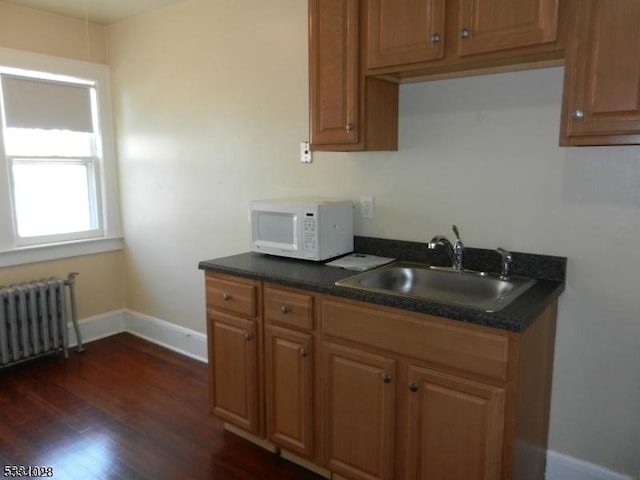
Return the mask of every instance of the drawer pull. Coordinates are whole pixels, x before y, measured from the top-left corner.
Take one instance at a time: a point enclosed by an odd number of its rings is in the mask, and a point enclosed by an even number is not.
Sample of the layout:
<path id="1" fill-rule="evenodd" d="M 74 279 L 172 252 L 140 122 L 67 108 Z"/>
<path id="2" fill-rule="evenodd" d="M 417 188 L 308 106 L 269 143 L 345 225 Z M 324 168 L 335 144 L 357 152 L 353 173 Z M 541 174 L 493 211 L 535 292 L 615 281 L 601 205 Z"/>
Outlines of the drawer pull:
<path id="1" fill-rule="evenodd" d="M 408 387 L 411 392 L 417 392 L 418 390 L 418 385 L 415 383 L 410 383 Z"/>
<path id="2" fill-rule="evenodd" d="M 391 382 L 392 378 L 390 374 L 385 373 L 385 374 L 382 375 L 382 382 L 386 384 Z"/>
<path id="3" fill-rule="evenodd" d="M 222 296 L 222 297 L 224 301 L 228 301 L 232 298 L 231 297 L 228 293 L 224 293 Z"/>
<path id="4" fill-rule="evenodd" d="M 283 305 L 281 308 L 281 312 L 284 314 L 290 313 L 288 312 L 290 311 L 289 308 L 287 306 Z"/>
<path id="5" fill-rule="evenodd" d="M 304 358 L 306 358 L 309 354 L 308 350 L 304 348 L 301 348 L 300 351 L 300 355 Z"/>
<path id="6" fill-rule="evenodd" d="M 254 338 L 253 337 L 250 333 L 246 332 L 243 336 L 246 341 L 250 341 Z"/>

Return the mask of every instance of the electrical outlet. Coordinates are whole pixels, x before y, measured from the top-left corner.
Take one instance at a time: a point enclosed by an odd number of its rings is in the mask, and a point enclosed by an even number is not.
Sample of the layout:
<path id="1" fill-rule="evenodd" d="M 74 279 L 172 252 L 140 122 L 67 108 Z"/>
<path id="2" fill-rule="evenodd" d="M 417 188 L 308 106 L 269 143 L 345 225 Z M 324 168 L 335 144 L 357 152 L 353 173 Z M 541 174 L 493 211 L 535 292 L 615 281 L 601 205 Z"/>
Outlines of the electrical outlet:
<path id="1" fill-rule="evenodd" d="M 366 196 L 364 195 L 360 197 L 360 206 L 361 218 L 374 219 L 374 196 Z"/>
<path id="2" fill-rule="evenodd" d="M 310 149 L 310 142 L 308 141 L 303 141 L 300 145 L 300 155 L 301 153 L 300 161 L 303 163 L 312 163 L 312 153 Z"/>

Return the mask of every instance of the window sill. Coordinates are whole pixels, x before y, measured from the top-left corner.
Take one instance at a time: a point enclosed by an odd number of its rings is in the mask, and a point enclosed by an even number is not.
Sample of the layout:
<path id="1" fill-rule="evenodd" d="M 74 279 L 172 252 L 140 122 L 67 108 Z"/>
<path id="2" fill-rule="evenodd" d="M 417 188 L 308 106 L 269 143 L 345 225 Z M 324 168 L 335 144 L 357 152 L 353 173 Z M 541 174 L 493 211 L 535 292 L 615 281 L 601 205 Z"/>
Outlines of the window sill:
<path id="1" fill-rule="evenodd" d="M 123 249 L 124 245 L 123 238 L 104 238 L 35 246 L 17 248 L 17 249 L 0 252 L 0 267 L 6 267 L 67 258 L 101 253 L 119 250 Z"/>

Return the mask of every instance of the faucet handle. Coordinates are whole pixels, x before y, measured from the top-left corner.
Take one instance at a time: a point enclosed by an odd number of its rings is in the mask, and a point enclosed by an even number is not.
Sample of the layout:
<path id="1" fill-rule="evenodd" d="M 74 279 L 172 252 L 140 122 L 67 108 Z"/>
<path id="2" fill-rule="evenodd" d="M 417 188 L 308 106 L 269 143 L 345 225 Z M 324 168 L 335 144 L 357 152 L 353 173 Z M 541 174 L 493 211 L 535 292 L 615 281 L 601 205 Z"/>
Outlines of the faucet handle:
<path id="1" fill-rule="evenodd" d="M 459 231 L 456 225 L 453 225 L 452 228 L 454 233 L 456 237 L 453 247 L 453 267 L 456 271 L 460 271 L 464 268 L 462 266 L 463 264 L 463 260 L 464 246 L 460 238 Z"/>
<path id="2" fill-rule="evenodd" d="M 456 225 L 452 225 L 452 229 L 458 241 L 462 241 L 461 240 L 459 233 L 458 227 Z"/>
<path id="3" fill-rule="evenodd" d="M 512 269 L 512 254 L 508 251 L 500 247 L 495 250 L 502 256 L 502 263 L 500 279 L 505 280 L 509 280 L 511 275 Z"/>

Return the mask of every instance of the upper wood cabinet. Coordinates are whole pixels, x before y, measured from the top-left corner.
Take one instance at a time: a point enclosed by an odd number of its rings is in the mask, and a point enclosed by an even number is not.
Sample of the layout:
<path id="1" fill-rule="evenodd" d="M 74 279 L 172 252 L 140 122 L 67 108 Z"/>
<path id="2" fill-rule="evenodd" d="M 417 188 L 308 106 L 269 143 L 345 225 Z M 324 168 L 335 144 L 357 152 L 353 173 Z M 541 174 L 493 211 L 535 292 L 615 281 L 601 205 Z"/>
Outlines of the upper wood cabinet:
<path id="1" fill-rule="evenodd" d="M 563 44 L 558 35 L 560 20 L 559 0 L 370 0 L 366 3 L 367 73 L 371 75 L 390 75 L 400 79 L 450 73 L 472 73 L 479 69 L 516 68 L 520 65 L 561 61 L 563 54 Z"/>
<path id="2" fill-rule="evenodd" d="M 566 64 L 560 134 L 560 145 L 607 145 L 640 144 L 640 34 L 637 26 L 640 22 L 640 2 L 636 0 L 475 0 L 309 0 L 310 24 L 310 135 L 312 150 L 340 151 L 397 150 L 398 106 L 398 83 L 414 81 Z"/>
<path id="3" fill-rule="evenodd" d="M 493 52 L 510 49 L 544 44 L 555 41 L 557 37 L 558 15 L 558 0 L 461 0 L 460 8 L 458 36 L 460 40 L 458 44 L 458 54 L 462 56 Z"/>
<path id="4" fill-rule="evenodd" d="M 309 37 L 310 84 L 310 133 L 312 150 L 347 151 L 372 150 L 397 150 L 398 94 L 398 85 L 392 82 L 371 78 L 365 78 L 361 66 L 361 0 L 309 0 Z"/>
<path id="5" fill-rule="evenodd" d="M 445 9 L 444 0 L 369 0 L 367 11 L 367 68 L 376 68 L 427 61 L 442 58 L 444 54 L 444 33 L 445 29 L 444 18 Z"/>
<path id="6" fill-rule="evenodd" d="M 310 5 L 310 52 L 311 132 L 312 144 L 357 144 L 359 139 L 358 135 L 359 69 L 359 0 L 311 0 Z"/>
<path id="7" fill-rule="evenodd" d="M 640 28 L 640 2 L 636 0 L 618 0 L 614 2 L 602 0 L 581 0 L 577 6 L 575 30 L 567 50 L 560 141 L 561 145 L 608 145 L 640 143 Z"/>

